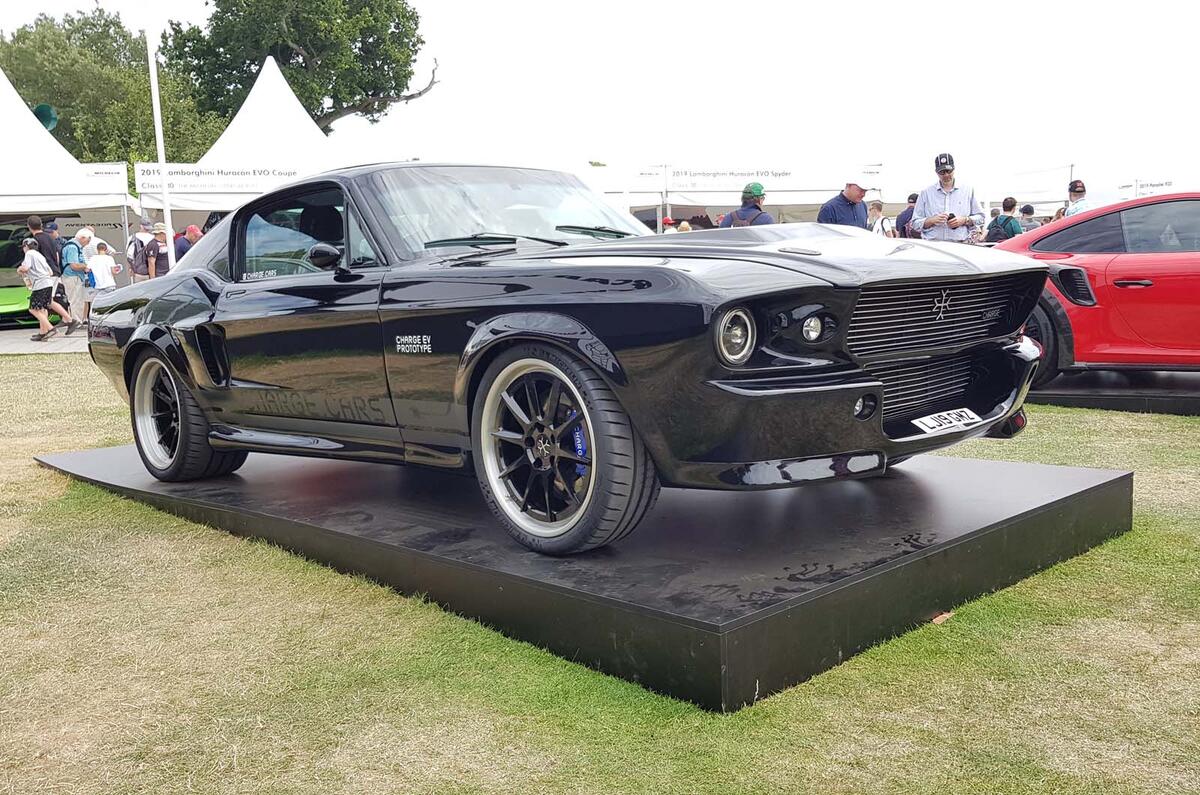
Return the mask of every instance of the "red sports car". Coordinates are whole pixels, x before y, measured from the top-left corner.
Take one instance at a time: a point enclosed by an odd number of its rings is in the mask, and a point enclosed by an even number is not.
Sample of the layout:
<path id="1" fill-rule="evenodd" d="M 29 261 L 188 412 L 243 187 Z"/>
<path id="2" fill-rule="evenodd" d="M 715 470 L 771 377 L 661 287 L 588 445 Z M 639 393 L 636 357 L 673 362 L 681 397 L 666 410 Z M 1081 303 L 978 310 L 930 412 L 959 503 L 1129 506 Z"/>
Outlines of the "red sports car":
<path id="1" fill-rule="evenodd" d="M 1048 262 L 1051 277 L 1025 331 L 1043 344 L 1044 353 L 1034 385 L 1041 385 L 1062 371 L 1100 369 L 1200 370 L 1200 193 L 1182 193 L 1141 198 L 1094 209 L 1049 224 L 1001 242 L 995 247 Z"/>

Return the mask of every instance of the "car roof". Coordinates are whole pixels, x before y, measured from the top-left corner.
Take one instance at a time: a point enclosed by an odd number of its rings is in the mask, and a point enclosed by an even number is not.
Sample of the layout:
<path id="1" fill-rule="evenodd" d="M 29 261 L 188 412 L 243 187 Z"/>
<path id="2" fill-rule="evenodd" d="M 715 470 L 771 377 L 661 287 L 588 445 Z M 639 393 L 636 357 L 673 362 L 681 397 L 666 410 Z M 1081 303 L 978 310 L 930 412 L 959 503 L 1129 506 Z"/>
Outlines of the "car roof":
<path id="1" fill-rule="evenodd" d="M 996 245 L 999 249 L 1011 251 L 1023 251 L 1042 239 L 1054 233 L 1091 219 L 1130 208 L 1179 200 L 1200 200 L 1200 192 L 1182 192 L 1169 194 L 1159 194 L 1126 200 L 1100 206 L 1046 224 L 1021 235 L 1015 236 Z"/>

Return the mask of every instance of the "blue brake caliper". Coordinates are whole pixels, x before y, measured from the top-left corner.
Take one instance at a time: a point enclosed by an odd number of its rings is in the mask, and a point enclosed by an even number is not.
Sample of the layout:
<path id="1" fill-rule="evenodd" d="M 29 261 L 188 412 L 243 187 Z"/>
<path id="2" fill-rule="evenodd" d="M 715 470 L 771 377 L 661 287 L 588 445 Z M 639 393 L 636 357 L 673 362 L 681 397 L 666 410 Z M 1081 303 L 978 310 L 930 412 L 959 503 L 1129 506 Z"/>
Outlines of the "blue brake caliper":
<path id="1" fill-rule="evenodd" d="M 581 458 L 586 457 L 587 450 L 585 438 L 580 425 L 576 425 L 573 431 L 573 441 L 576 455 L 580 456 Z M 583 477 L 586 467 L 582 464 L 576 464 L 576 471 L 577 477 Z M 573 412 L 572 418 L 575 416 Z"/>

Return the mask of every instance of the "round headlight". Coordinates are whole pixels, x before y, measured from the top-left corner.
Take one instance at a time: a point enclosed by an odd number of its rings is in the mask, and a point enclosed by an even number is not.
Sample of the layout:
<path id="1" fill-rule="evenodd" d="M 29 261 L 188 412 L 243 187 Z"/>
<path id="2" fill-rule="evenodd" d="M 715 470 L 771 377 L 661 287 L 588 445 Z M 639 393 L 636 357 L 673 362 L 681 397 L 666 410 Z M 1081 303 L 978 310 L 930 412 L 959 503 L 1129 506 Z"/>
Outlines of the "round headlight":
<path id="1" fill-rule="evenodd" d="M 753 353 L 755 338 L 755 329 L 753 320 L 748 311 L 742 308 L 729 310 L 721 319 L 717 328 L 717 346 L 720 356 L 727 364 L 736 366 L 745 363 Z"/>
<path id="2" fill-rule="evenodd" d="M 804 339 L 809 342 L 814 342 L 821 338 L 824 331 L 824 324 L 821 318 L 817 314 L 804 319 L 801 330 Z"/>

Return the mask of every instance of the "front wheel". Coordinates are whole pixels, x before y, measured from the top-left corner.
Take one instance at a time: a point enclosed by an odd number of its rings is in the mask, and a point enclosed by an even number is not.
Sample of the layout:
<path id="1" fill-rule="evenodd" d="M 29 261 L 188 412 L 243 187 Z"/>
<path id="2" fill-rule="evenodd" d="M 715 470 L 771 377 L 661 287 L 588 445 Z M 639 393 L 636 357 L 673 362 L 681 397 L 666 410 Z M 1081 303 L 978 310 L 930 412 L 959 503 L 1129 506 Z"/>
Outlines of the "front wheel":
<path id="1" fill-rule="evenodd" d="M 136 446 L 146 468 L 155 478 L 165 481 L 180 481 L 219 476 L 231 473 L 243 464 L 247 456 L 246 451 L 219 451 L 211 447 L 208 440 L 208 423 L 201 409 L 185 383 L 178 379 L 163 356 L 155 350 L 148 350 L 141 354 L 135 364 L 130 392 L 131 416 Z"/>
<path id="2" fill-rule="evenodd" d="M 659 484 L 653 461 L 615 395 L 595 372 L 574 357 L 549 346 L 526 344 L 506 351 L 493 362 L 483 377 L 472 411 L 475 470 L 486 502 L 509 533 L 529 549 L 548 554 L 570 554 L 603 546 L 630 534 L 658 498 Z"/>

